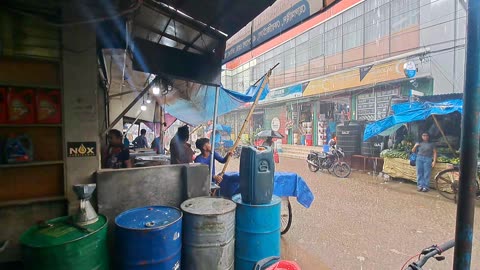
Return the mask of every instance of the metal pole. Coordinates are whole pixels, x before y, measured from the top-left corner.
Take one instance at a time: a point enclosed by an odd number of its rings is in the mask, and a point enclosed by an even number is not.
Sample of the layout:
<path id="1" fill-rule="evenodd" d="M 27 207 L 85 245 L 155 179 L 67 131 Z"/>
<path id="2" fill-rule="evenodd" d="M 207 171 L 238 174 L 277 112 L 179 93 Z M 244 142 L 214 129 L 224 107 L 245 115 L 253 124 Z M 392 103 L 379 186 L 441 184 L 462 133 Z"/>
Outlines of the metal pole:
<path id="1" fill-rule="evenodd" d="M 140 111 L 135 119 L 132 123 L 130 127 L 129 127 L 125 133 L 126 133 L 127 135 L 130 130 L 135 124 L 138 120 L 140 116 L 142 113 L 142 111 Z"/>
<path id="2" fill-rule="evenodd" d="M 215 89 L 215 94 L 214 111 L 213 120 L 212 133 L 212 137 L 211 148 L 212 152 L 210 156 L 210 166 L 209 179 L 211 180 L 213 176 L 213 167 L 215 160 L 214 156 L 215 150 L 215 134 L 217 122 L 218 101 L 219 95 L 219 88 L 218 85 Z"/>
<path id="3" fill-rule="evenodd" d="M 249 111 L 246 117 L 234 144 L 232 148 L 234 151 L 238 146 L 239 144 L 241 139 L 241 135 L 242 135 L 253 114 L 255 108 L 261 97 L 265 87 L 269 82 L 269 78 L 271 75 L 272 70 L 277 66 L 278 66 L 278 63 L 273 67 L 260 79 L 256 82 L 257 85 L 261 80 L 263 78 L 265 78 L 262 84 L 252 105 L 251 106 Z M 231 159 L 230 156 L 228 156 L 225 164 L 222 170 L 221 175 L 224 175 Z"/>
<path id="4" fill-rule="evenodd" d="M 157 80 L 158 77 L 155 79 L 146 86 L 139 94 L 120 114 L 108 127 L 104 132 L 105 134 L 117 124 L 132 107 L 145 95 Z"/>
<path id="5" fill-rule="evenodd" d="M 472 248 L 476 191 L 473 183 L 477 178 L 477 161 L 479 137 L 480 103 L 480 0 L 468 0 L 467 21 L 467 30 L 465 74 L 464 99 L 462 124 L 460 164 L 460 174 L 455 239 L 454 262 L 453 270 L 465 270 L 470 269 L 472 256 Z"/>

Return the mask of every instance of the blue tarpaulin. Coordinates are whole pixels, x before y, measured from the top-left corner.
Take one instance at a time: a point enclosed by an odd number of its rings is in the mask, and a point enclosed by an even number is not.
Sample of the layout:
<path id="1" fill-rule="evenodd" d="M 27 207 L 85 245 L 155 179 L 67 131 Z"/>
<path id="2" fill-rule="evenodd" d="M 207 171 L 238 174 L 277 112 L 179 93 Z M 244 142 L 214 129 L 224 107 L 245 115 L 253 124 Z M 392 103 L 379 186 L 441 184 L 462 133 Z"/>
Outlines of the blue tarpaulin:
<path id="1" fill-rule="evenodd" d="M 305 207 L 309 208 L 314 200 L 314 196 L 310 189 L 302 177 L 295 173 L 285 172 L 276 172 L 274 175 L 274 187 L 273 194 L 282 197 L 296 197 L 298 202 Z M 226 197 L 231 197 L 236 194 L 240 193 L 239 185 L 240 179 L 239 172 L 226 172 L 223 177 L 223 180 L 220 184 L 220 195 Z"/>
<path id="2" fill-rule="evenodd" d="M 227 133 L 231 133 L 232 129 L 231 126 L 218 124 L 216 126 L 216 130 L 219 131 L 223 131 Z M 208 129 L 208 130 L 212 130 L 213 126 L 214 125 L 210 125 Z"/>
<path id="3" fill-rule="evenodd" d="M 164 105 L 165 109 L 168 113 L 182 121 L 194 125 L 198 125 L 213 119 L 214 114 L 215 96 L 216 91 L 214 86 L 201 85 L 196 90 L 192 91 L 186 96 L 180 96 Z M 266 77 L 263 77 L 256 86 L 251 86 L 245 94 L 219 87 L 218 110 L 217 117 L 230 112 L 246 103 L 255 101 L 257 95 Z M 260 100 L 265 98 L 269 91 L 268 84 L 266 84 Z"/>
<path id="4" fill-rule="evenodd" d="M 367 125 L 364 132 L 364 141 L 366 141 L 370 138 L 377 135 L 389 135 L 401 126 L 406 123 L 424 120 L 433 115 L 444 115 L 456 112 L 463 113 L 463 100 L 459 99 L 451 100 L 438 103 L 426 102 L 410 102 L 397 104 L 392 106 L 394 114 L 383 119 Z"/>

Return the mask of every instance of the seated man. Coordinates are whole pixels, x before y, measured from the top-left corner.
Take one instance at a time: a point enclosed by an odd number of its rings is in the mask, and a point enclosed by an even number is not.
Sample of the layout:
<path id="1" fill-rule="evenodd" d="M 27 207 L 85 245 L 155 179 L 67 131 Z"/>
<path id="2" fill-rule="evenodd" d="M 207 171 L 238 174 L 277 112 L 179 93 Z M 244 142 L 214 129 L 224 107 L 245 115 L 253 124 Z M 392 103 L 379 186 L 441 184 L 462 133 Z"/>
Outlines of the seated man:
<path id="1" fill-rule="evenodd" d="M 210 141 L 208 138 L 201 138 L 196 141 L 196 146 L 201 152 L 202 153 L 195 158 L 195 163 L 200 163 L 208 165 L 212 172 L 213 177 L 212 181 L 214 181 L 218 184 L 223 180 L 221 176 L 217 175 L 215 175 L 215 163 L 214 161 L 213 168 L 210 168 L 210 160 L 212 151 Z M 214 159 L 223 164 L 227 161 L 228 156 L 231 156 L 232 154 L 230 151 L 225 157 L 221 157 L 216 151 L 214 154 Z"/>
<path id="2" fill-rule="evenodd" d="M 103 154 L 102 157 L 103 160 L 102 163 L 103 168 L 109 168 L 113 169 L 122 168 L 131 168 L 132 164 L 130 160 L 129 150 L 123 145 L 122 140 L 122 134 L 118 129 L 113 129 L 108 132 L 107 138 L 109 142 L 108 147 Z"/>
<path id="3" fill-rule="evenodd" d="M 133 142 L 134 147 L 137 148 L 148 148 L 148 144 L 146 136 L 146 129 L 141 129 L 141 135 L 136 138 L 135 139 Z"/>

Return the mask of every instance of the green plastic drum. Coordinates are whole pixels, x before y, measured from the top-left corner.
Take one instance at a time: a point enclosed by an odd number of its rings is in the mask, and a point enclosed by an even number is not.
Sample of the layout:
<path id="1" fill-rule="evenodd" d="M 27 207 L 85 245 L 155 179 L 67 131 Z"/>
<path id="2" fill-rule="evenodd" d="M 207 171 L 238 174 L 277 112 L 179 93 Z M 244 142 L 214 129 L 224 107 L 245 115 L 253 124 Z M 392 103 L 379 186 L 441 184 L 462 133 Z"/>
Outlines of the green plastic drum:
<path id="1" fill-rule="evenodd" d="M 22 260 L 26 270 L 58 270 L 62 269 L 69 270 L 109 270 L 108 252 L 106 240 L 107 234 L 107 219 L 104 215 L 99 215 L 99 220 L 93 224 L 85 226 L 86 230 L 79 227 L 74 226 L 69 223 L 70 217 L 61 217 L 47 221 L 45 225 L 37 225 L 32 227 L 23 234 L 20 239 L 22 246 Z"/>

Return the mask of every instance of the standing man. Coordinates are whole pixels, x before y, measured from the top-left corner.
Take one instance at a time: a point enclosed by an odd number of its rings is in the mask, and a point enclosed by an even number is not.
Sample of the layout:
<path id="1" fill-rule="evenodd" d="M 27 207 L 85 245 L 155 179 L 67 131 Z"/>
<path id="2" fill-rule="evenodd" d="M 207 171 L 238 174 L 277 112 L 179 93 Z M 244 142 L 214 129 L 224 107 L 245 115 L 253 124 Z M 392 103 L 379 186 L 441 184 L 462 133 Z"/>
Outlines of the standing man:
<path id="1" fill-rule="evenodd" d="M 436 165 L 437 152 L 435 146 L 435 144 L 430 142 L 430 138 L 429 133 L 425 132 L 422 135 L 422 142 L 416 143 L 412 150 L 413 154 L 418 151 L 416 160 L 417 178 L 417 191 L 422 192 L 429 192 L 429 187 L 430 181 L 432 168 Z"/>
<path id="2" fill-rule="evenodd" d="M 133 142 L 134 147 L 137 148 L 148 148 L 148 144 L 146 136 L 146 129 L 141 129 L 141 135 L 136 138 Z"/>
<path id="3" fill-rule="evenodd" d="M 187 164 L 193 162 L 193 158 L 194 152 L 191 148 L 191 145 L 187 142 L 189 138 L 189 129 L 187 125 L 186 125 L 179 128 L 176 134 L 170 142 L 170 146 L 171 164 Z"/>

